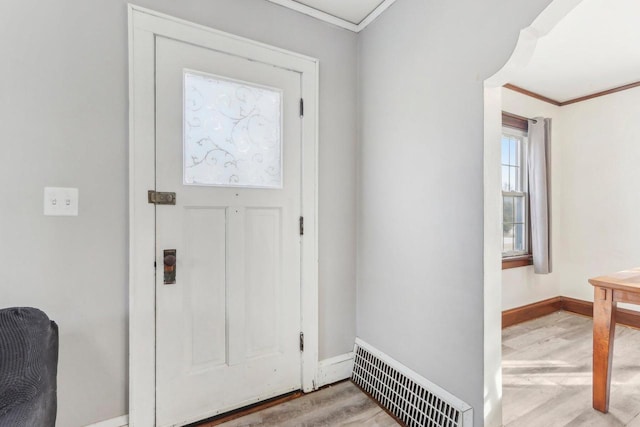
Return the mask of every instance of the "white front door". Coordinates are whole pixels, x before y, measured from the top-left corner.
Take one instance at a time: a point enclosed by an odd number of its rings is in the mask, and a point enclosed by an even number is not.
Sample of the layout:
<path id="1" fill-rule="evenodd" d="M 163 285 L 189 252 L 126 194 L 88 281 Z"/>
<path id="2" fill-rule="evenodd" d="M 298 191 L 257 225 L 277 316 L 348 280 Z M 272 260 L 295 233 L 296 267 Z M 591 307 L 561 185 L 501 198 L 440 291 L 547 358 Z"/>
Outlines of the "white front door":
<path id="1" fill-rule="evenodd" d="M 176 192 L 176 205 L 156 205 L 156 422 L 158 426 L 182 425 L 301 388 L 301 355 L 299 347 L 301 258 L 299 224 L 301 212 L 301 123 L 299 108 L 301 95 L 301 73 L 246 58 L 159 36 L 156 40 L 155 84 L 156 90 L 156 192 Z M 166 255 L 168 273 L 175 269 L 175 284 L 170 274 L 162 274 Z"/>

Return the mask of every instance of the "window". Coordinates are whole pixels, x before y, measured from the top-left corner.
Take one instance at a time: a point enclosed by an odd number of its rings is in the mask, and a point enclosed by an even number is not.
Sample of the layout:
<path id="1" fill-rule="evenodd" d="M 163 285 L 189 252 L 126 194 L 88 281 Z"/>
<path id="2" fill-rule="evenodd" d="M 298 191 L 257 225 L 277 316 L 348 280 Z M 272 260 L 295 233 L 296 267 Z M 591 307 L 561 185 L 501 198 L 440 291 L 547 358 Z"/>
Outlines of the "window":
<path id="1" fill-rule="evenodd" d="M 502 246 L 503 268 L 517 267 L 531 264 L 529 237 L 530 233 L 528 197 L 527 170 L 527 120 L 511 116 L 505 118 L 503 114 L 503 125 L 501 142 L 502 206 Z"/>
<path id="2" fill-rule="evenodd" d="M 206 185 L 232 187 L 282 188 L 282 140 L 281 135 L 282 113 L 282 91 L 207 74 L 184 70 L 184 184 L 189 185 Z"/>

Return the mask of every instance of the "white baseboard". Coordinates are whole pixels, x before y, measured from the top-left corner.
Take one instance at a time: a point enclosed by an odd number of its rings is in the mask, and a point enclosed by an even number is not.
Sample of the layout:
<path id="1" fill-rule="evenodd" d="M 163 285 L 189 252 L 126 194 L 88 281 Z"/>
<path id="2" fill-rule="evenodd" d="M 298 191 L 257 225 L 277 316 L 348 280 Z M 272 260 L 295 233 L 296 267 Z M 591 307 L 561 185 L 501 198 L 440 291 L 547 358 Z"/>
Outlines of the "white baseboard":
<path id="1" fill-rule="evenodd" d="M 128 427 L 128 415 L 124 415 L 122 416 L 103 421 L 85 426 L 88 427 Z"/>
<path id="2" fill-rule="evenodd" d="M 354 360 L 354 352 L 350 352 L 338 356 L 320 361 L 318 364 L 317 387 L 321 387 L 325 385 L 331 384 L 345 379 L 350 378 L 353 370 Z"/>

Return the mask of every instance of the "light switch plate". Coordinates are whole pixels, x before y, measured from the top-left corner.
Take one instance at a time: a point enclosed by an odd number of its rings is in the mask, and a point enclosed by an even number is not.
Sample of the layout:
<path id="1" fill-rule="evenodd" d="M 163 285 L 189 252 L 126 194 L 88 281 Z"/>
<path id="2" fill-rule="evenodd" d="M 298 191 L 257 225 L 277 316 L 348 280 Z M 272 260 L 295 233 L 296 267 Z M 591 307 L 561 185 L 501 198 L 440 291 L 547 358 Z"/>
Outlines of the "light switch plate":
<path id="1" fill-rule="evenodd" d="M 44 215 L 55 216 L 77 216 L 78 212 L 79 192 L 77 188 L 44 187 Z"/>

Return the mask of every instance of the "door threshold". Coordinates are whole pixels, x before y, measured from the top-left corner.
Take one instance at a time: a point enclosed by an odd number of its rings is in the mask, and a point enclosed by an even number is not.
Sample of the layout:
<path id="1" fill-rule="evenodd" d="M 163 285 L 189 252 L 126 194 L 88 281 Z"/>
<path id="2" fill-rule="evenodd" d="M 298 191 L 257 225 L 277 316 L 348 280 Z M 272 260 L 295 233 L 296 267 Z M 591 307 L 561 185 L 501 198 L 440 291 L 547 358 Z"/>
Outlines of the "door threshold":
<path id="1" fill-rule="evenodd" d="M 275 406 L 279 405 L 311 393 L 305 393 L 301 390 L 297 390 L 292 392 L 278 396 L 247 406 L 196 422 L 187 425 L 184 427 L 213 427 L 232 420 Z M 313 391 L 312 393 L 334 386 L 341 383 L 352 381 L 348 378 L 331 384 L 327 384 Z"/>
<path id="2" fill-rule="evenodd" d="M 292 392 L 269 399 L 244 407 L 228 412 L 203 420 L 188 425 L 185 427 L 212 427 L 250 414 L 296 399 L 304 395 L 304 393 L 300 390 Z"/>

